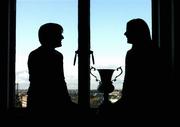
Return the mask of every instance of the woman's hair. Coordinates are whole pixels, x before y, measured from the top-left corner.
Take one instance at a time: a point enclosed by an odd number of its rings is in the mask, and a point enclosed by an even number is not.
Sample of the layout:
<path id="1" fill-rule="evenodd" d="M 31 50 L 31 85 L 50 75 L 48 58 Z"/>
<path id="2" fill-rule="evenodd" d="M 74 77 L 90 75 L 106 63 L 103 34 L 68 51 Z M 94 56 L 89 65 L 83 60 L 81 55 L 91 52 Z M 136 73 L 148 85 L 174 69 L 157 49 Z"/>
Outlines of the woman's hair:
<path id="1" fill-rule="evenodd" d="M 38 37 L 39 35 L 39 40 L 42 45 L 48 45 L 48 43 L 50 43 L 52 39 L 53 39 L 55 35 L 60 34 L 63 32 L 63 27 L 61 25 L 54 23 L 47 23 L 43 25 L 39 28 Z"/>
<path id="2" fill-rule="evenodd" d="M 138 38 L 138 40 L 144 41 L 147 42 L 151 41 L 151 37 L 149 28 L 147 24 L 143 19 L 137 18 L 138 19 L 133 19 L 128 22 L 127 25 L 128 32 L 132 34 Z"/>

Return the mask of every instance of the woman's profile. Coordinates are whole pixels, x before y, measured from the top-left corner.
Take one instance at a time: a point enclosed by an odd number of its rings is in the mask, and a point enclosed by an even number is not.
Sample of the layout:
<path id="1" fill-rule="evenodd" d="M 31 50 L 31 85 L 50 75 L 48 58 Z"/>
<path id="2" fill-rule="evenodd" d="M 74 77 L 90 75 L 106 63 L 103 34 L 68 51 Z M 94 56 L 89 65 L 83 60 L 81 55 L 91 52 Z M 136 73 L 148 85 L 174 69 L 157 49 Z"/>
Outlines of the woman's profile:
<path id="1" fill-rule="evenodd" d="M 122 97 L 117 103 L 117 104 L 121 109 L 120 110 L 126 114 L 131 113 L 128 115 L 137 115 L 137 113 L 149 114 L 151 109 L 155 109 L 155 108 L 158 104 L 156 103 L 157 101 L 158 86 L 160 82 L 160 76 L 159 78 L 160 72 L 160 59 L 158 46 L 152 41 L 149 28 L 147 24 L 143 19 L 137 18 L 138 19 L 133 19 L 127 22 L 126 31 L 124 34 L 127 38 L 127 43 L 132 44 L 132 48 L 127 52 L 125 60 L 125 75 L 123 85 L 122 93 Z"/>
<path id="2" fill-rule="evenodd" d="M 62 39 L 64 39 L 63 34 L 62 36 L 63 30 L 63 29 L 61 25 L 54 23 L 46 23 L 39 28 L 39 41 L 41 45 L 41 46 L 34 50 L 29 54 L 28 61 L 29 78 L 30 84 L 28 91 L 28 96 L 27 107 L 30 111 L 35 112 L 39 112 L 44 113 L 48 112 L 65 111 L 65 110 L 71 102 L 71 99 L 68 92 L 65 80 L 63 66 L 63 54 L 58 51 L 54 49 L 62 46 Z"/>

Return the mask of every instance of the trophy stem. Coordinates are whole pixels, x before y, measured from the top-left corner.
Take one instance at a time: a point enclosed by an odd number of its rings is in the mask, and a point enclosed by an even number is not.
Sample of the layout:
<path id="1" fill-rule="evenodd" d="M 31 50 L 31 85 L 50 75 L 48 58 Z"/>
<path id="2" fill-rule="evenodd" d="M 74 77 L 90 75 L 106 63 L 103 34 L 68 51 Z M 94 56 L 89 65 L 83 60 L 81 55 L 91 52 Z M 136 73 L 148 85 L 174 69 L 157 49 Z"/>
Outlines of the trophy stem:
<path id="1" fill-rule="evenodd" d="M 109 103 L 109 93 L 108 92 L 104 92 L 103 96 L 104 100 L 103 103 L 105 104 Z"/>

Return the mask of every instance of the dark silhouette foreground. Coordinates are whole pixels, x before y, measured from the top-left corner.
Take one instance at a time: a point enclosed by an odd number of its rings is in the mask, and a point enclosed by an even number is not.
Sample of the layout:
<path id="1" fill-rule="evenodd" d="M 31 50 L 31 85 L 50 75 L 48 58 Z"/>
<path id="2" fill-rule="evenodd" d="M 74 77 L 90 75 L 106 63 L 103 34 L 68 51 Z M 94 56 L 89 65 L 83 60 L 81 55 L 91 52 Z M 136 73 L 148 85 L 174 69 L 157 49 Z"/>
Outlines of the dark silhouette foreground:
<path id="1" fill-rule="evenodd" d="M 52 23 L 48 23 L 46 24 L 42 25 L 39 30 L 39 40 L 41 44 L 41 46 L 36 49 L 29 54 L 28 65 L 30 86 L 28 90 L 28 96 L 27 107 L 29 112 L 34 114 L 44 116 L 42 115 L 53 114 L 59 114 L 57 115 L 65 114 L 71 111 L 71 110 L 75 104 L 73 103 L 72 102 L 68 92 L 65 80 L 63 66 L 63 55 L 54 48 L 61 47 L 61 40 L 64 38 L 62 34 L 63 30 L 63 28 L 58 24 Z"/>
<path id="2" fill-rule="evenodd" d="M 161 66 L 160 62 L 161 62 L 160 52 L 158 46 L 151 40 L 150 31 L 148 27 L 148 26 L 144 20 L 137 18 L 139 19 L 133 19 L 128 22 L 126 31 L 124 35 L 127 37 L 127 42 L 131 44 L 132 44 L 132 48 L 128 51 L 126 55 L 125 66 L 125 74 L 122 93 L 122 98 L 116 103 L 115 103 L 113 108 L 114 112 L 112 113 L 114 113 L 118 112 L 121 117 L 125 119 L 134 119 L 143 118 L 147 119 L 147 117 L 150 121 L 149 117 L 155 117 L 159 114 L 160 104 L 161 99 L 159 95 L 161 93 L 160 89 L 161 83 Z"/>

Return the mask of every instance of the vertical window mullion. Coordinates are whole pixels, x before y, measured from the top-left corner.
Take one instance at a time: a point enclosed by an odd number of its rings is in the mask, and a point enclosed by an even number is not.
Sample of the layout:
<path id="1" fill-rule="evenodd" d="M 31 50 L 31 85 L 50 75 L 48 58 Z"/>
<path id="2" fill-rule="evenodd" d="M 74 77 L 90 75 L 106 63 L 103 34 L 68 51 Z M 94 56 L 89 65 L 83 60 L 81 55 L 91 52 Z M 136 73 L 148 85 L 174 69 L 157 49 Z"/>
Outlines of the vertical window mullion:
<path id="1" fill-rule="evenodd" d="M 79 105 L 83 108 L 89 108 L 90 104 L 90 0 L 78 0 L 78 57 L 79 55 L 78 64 L 78 94 L 79 92 L 78 98 L 79 96 L 78 101 Z"/>

